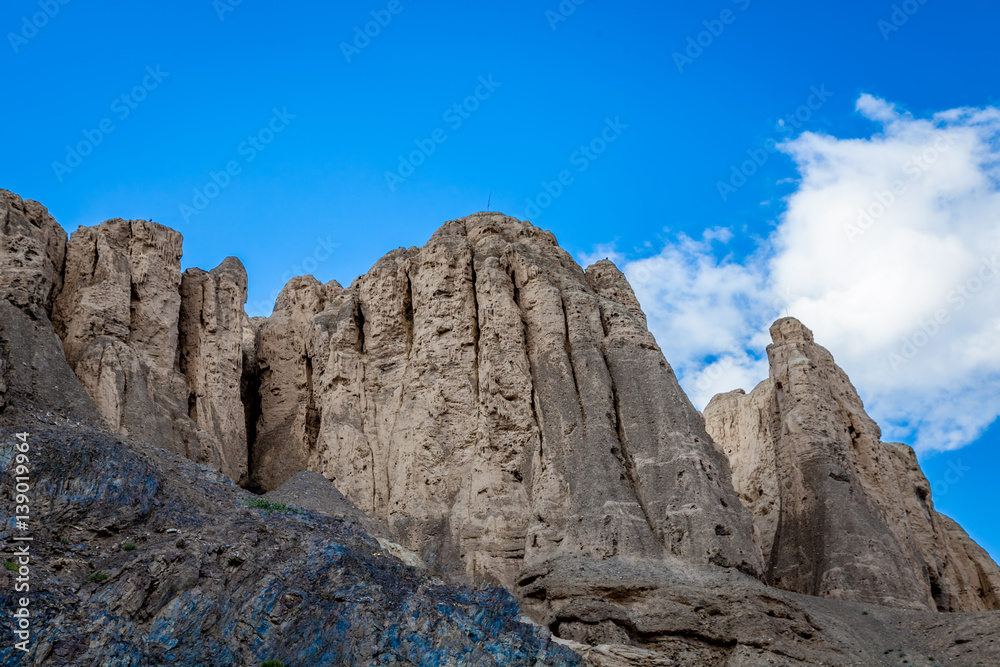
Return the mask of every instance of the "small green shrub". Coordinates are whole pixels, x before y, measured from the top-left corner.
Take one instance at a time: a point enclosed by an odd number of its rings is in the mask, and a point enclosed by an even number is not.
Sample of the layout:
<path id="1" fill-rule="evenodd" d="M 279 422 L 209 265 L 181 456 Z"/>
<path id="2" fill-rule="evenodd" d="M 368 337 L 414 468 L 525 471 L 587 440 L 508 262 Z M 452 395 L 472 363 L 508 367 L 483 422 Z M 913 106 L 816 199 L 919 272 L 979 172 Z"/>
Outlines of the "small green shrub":
<path id="1" fill-rule="evenodd" d="M 262 663 L 260 667 L 284 667 L 284 663 L 279 660 L 267 660 Z"/>
<path id="2" fill-rule="evenodd" d="M 17 564 L 11 561 L 7 560 L 4 563 L 5 570 L 6 569 L 13 572 L 18 572 L 19 568 Z"/>
<path id="3" fill-rule="evenodd" d="M 98 571 L 88 577 L 88 581 L 95 582 L 103 582 L 109 578 L 109 574 L 105 571 Z"/>
<path id="4" fill-rule="evenodd" d="M 70 544 L 70 540 L 69 539 L 65 537 L 61 537 L 59 540 L 60 544 L 66 545 Z"/>
<path id="5" fill-rule="evenodd" d="M 251 507 L 262 509 L 269 512 L 272 511 L 287 512 L 291 509 L 286 504 L 277 502 L 271 502 L 263 498 L 256 498 L 251 500 L 244 500 L 245 504 Z"/>
<path id="6" fill-rule="evenodd" d="M 122 549 L 125 551 L 131 551 L 137 548 L 136 543 L 130 540 L 122 543 Z"/>
<path id="7" fill-rule="evenodd" d="M 868 611 L 862 611 L 862 615 L 868 615 Z"/>

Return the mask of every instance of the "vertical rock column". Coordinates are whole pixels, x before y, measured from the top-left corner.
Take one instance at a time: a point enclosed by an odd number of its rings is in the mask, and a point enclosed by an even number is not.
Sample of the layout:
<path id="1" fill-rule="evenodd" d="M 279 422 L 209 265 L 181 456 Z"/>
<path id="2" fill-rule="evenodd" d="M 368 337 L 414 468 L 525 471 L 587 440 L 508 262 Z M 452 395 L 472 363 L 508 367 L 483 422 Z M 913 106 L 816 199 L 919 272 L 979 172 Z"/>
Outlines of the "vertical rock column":
<path id="1" fill-rule="evenodd" d="M 63 270 L 66 252 L 66 233 L 42 205 L 33 201 L 25 201 L 11 192 L 0 189 L 0 297 L 21 308 L 35 307 L 47 317 L 51 315 L 53 304 L 63 284 Z"/>
<path id="2" fill-rule="evenodd" d="M 180 266 L 182 235 L 155 222 L 116 220 L 75 231 L 67 246 L 63 286 L 53 307 L 53 322 L 63 343 L 66 358 L 109 426 L 123 434 L 219 468 L 236 481 L 246 481 L 247 447 L 240 392 L 246 275 L 238 261 L 231 258 L 210 273 L 192 269 L 182 281 Z"/>
<path id="3" fill-rule="evenodd" d="M 188 390 L 188 417 L 211 438 L 203 438 L 203 459 L 224 472 L 239 485 L 248 482 L 248 449 L 245 414 L 240 390 L 243 362 L 244 305 L 247 297 L 247 275 L 238 259 L 230 257 L 209 273 L 199 269 L 189 269 L 183 273 L 180 290 L 181 298 L 179 323 L 180 369 L 186 379 Z"/>
<path id="4" fill-rule="evenodd" d="M 70 364 L 110 426 L 117 431 L 194 458 L 197 453 L 195 428 L 189 423 L 178 423 L 174 415 L 187 413 L 187 389 L 177 369 L 181 234 L 153 222 L 117 220 L 75 231 L 68 244 L 64 286 L 55 304 L 53 320 Z"/>

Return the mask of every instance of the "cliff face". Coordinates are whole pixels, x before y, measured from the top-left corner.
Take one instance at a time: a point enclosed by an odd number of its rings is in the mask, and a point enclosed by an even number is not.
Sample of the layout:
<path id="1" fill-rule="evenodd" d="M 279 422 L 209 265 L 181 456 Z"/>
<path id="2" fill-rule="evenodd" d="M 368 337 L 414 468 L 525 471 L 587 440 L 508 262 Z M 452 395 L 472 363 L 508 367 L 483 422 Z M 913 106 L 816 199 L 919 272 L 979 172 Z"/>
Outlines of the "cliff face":
<path id="1" fill-rule="evenodd" d="M 66 234 L 43 206 L 33 201 L 24 201 L 13 193 L 0 189 L 0 293 L 8 303 L 38 314 L 51 315 L 53 303 L 63 284 L 63 270 L 66 252 Z"/>
<path id="2" fill-rule="evenodd" d="M 239 483 L 269 491 L 306 468 L 324 473 L 361 509 L 384 522 L 401 543 L 443 569 L 514 585 L 523 565 L 562 556 L 659 558 L 666 555 L 760 573 L 761 563 L 752 536 L 752 521 L 733 491 L 725 456 L 709 437 L 647 329 L 642 311 L 624 277 L 607 261 L 583 271 L 546 231 L 498 214 L 483 214 L 445 224 L 424 248 L 393 251 L 347 288 L 308 277 L 293 279 L 278 298 L 273 316 L 252 324 L 243 313 L 247 275 L 232 257 L 211 272 L 193 269 L 180 273 L 181 236 L 152 222 L 115 220 L 77 231 L 66 244 L 50 217 L 36 245 L 50 247 L 50 258 L 28 268 L 34 299 L 48 307 L 70 364 L 107 423 L 118 432 L 214 466 Z"/>
<path id="3" fill-rule="evenodd" d="M 67 244 L 63 287 L 55 301 L 52 320 L 63 343 L 66 357 L 105 420 L 114 430 L 195 460 L 213 465 L 238 482 L 247 481 L 247 462 L 244 410 L 239 391 L 242 368 L 243 308 L 246 298 L 246 274 L 240 262 L 232 257 L 209 274 L 196 269 L 180 274 L 181 234 L 152 222 L 112 220 L 95 227 L 77 229 Z"/>
<path id="4" fill-rule="evenodd" d="M 705 411 L 706 427 L 730 458 L 735 487 L 754 518 L 758 543 L 766 563 L 765 580 L 775 586 L 813 595 L 912 608 L 972 611 L 999 609 L 1000 569 L 955 523 L 933 511 L 929 484 L 921 472 L 911 447 L 881 441 L 879 428 L 866 413 L 854 387 L 827 350 L 815 344 L 811 332 L 795 319 L 785 318 L 771 326 L 773 344 L 767 348 L 771 375 L 747 396 L 741 391 L 716 396 Z"/>
<path id="5" fill-rule="evenodd" d="M 430 655 L 464 664 L 575 664 L 576 657 L 549 643 L 549 631 L 599 665 L 877 664 L 888 645 L 970 666 L 995 649 L 1000 613 L 943 616 L 929 610 L 997 609 L 997 566 L 955 523 L 935 513 L 912 449 L 881 441 L 848 380 L 800 323 L 783 319 L 772 329 L 771 378 L 752 392 L 717 396 L 702 419 L 682 393 L 623 274 L 605 260 L 583 271 L 542 229 L 498 214 L 479 214 L 445 224 L 424 247 L 394 250 L 348 287 L 299 277 L 289 282 L 268 319 L 245 317 L 246 272 L 232 257 L 212 271 L 180 270 L 180 235 L 152 222 L 115 220 L 66 236 L 42 206 L 0 190 L 0 469 L 10 464 L 11 434 L 37 421 L 39 483 L 48 495 L 38 577 L 49 594 L 38 607 L 54 639 L 35 654 L 68 664 L 210 659 L 221 664 L 285 655 L 294 662 L 415 660 Z M 539 627 L 517 621 L 513 601 L 495 589 L 472 594 L 433 581 L 442 573 L 503 582 Z M 212 469 L 297 510 L 288 516 L 251 511 L 240 502 L 250 497 Z M 86 580 L 95 569 L 111 572 L 107 588 Z M 123 534 L 140 543 L 141 554 L 118 548 Z M 10 583 L 0 586 L 0 607 L 9 603 Z M 102 638 L 85 646 L 76 640 L 81 632 Z M 147 443 L 211 466 L 190 464 Z M 484 650 L 480 636 L 499 637 Z"/>
<path id="6" fill-rule="evenodd" d="M 423 248 L 394 250 L 348 288 L 300 277 L 289 283 L 258 335 L 261 410 L 250 475 L 266 489 L 305 468 L 321 471 L 360 508 L 385 522 L 403 543 L 429 560 L 457 565 L 467 574 L 492 576 L 510 587 L 525 564 L 560 556 L 660 558 L 664 554 L 759 572 L 749 517 L 732 491 L 726 458 L 710 438 L 645 326 L 645 319 L 625 278 L 607 261 L 583 272 L 546 232 L 499 214 L 482 214 L 445 224 Z"/>

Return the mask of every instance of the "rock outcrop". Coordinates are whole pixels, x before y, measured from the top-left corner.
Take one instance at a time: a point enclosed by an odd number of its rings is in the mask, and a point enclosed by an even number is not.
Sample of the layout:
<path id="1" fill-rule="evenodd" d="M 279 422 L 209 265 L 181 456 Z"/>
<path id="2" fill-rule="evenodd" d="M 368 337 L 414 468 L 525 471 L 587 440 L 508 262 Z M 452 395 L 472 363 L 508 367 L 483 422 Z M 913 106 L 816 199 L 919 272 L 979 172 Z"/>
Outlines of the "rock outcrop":
<path id="1" fill-rule="evenodd" d="M 771 376 L 746 395 L 740 390 L 715 397 L 705 411 L 706 427 L 729 456 L 735 488 L 754 517 L 757 537 L 766 566 L 765 581 L 780 588 L 821 596 L 901 607 L 959 611 L 999 610 L 1000 568 L 954 523 L 934 511 L 927 479 L 921 474 L 913 449 L 901 444 L 881 442 L 881 431 L 866 413 L 857 392 L 828 351 L 814 343 L 812 333 L 794 318 L 784 318 L 771 327 L 773 342 L 767 349 Z"/>
<path id="2" fill-rule="evenodd" d="M 180 273 L 181 235 L 154 222 L 116 220 L 76 231 L 67 244 L 63 287 L 54 303 L 53 320 L 69 363 L 106 421 L 115 431 L 217 467 L 239 483 L 247 480 L 247 446 L 244 409 L 240 394 L 242 376 L 246 289 L 246 274 L 239 261 L 231 257 L 209 274 L 196 269 Z"/>
<path id="3" fill-rule="evenodd" d="M 566 556 L 659 559 L 665 554 L 759 573 L 761 563 L 752 538 L 752 522 L 732 490 L 726 457 L 710 438 L 648 330 L 635 297 L 620 271 L 605 261 L 584 272 L 546 231 L 498 214 L 481 214 L 445 224 L 424 247 L 394 250 L 348 288 L 299 277 L 288 284 L 258 335 L 261 411 L 250 474 L 266 489 L 305 468 L 321 471 L 357 506 L 385 523 L 402 544 L 444 567 L 513 585 L 525 564 Z"/>
<path id="4" fill-rule="evenodd" d="M 66 234 L 43 206 L 31 200 L 25 201 L 11 192 L 0 189 L 0 299 L 27 310 L 44 313 L 46 317 L 51 315 L 53 303 L 63 284 L 63 270 L 66 252 Z"/>
<path id="5" fill-rule="evenodd" d="M 116 220 L 76 232 L 70 241 L 41 206 L 0 190 L 0 474 L 12 476 L 14 433 L 31 432 L 33 508 L 32 598 L 34 664 L 256 664 L 271 657 L 289 664 L 580 664 L 573 647 L 596 666 L 881 664 L 888 648 L 899 648 L 915 664 L 977 665 L 998 651 L 1000 612 L 941 614 L 936 611 L 997 609 L 997 568 L 956 524 L 934 512 L 927 484 L 909 447 L 883 442 L 848 380 L 800 323 L 784 319 L 773 328 L 772 378 L 750 393 L 718 396 L 706 412 L 709 431 L 678 385 L 624 276 L 606 260 L 583 271 L 547 232 L 496 213 L 480 214 L 445 224 L 424 247 L 394 250 L 349 286 L 296 277 L 285 287 L 270 318 L 246 318 L 246 271 L 232 257 L 212 271 L 180 270 L 180 235 L 152 222 Z M 0 611 L 15 607 L 11 573 L 0 569 Z M 499 581 L 515 596 L 487 585 L 471 591 L 444 581 Z M 0 485 L 0 512 L 14 512 L 10 485 Z M 21 658 L 9 644 L 0 648 L 3 665 Z M 10 545 L 12 523 L 2 521 L 0 539 Z"/>
<path id="6" fill-rule="evenodd" d="M 243 265 L 235 258 L 230 257 L 209 273 L 199 269 L 188 269 L 182 276 L 180 288 L 181 301 L 179 319 L 179 368 L 185 379 L 188 392 L 188 416 L 209 438 L 199 437 L 203 455 L 199 459 L 222 470 L 236 482 L 245 484 L 248 478 L 248 442 L 246 428 L 246 414 L 241 388 L 244 372 L 244 329 L 247 325 L 243 307 L 247 299 L 247 277 Z"/>
<path id="7" fill-rule="evenodd" d="M 66 247 L 66 233 L 38 202 L 26 201 L 8 191 L 0 190 L 0 414 L 9 408 L 29 403 L 44 411 L 59 410 L 75 419 L 93 420 L 97 415 L 91 402 L 65 361 L 62 348 L 49 320 L 55 299 L 62 286 Z"/>

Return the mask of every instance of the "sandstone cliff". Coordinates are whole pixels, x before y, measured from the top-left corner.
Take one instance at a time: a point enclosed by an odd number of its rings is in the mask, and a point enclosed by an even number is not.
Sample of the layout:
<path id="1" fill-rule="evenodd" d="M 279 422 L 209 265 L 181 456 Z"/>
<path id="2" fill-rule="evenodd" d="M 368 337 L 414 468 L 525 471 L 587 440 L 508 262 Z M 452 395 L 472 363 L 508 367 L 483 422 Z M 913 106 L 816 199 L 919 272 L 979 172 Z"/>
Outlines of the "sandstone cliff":
<path id="1" fill-rule="evenodd" d="M 41 206 L 0 190 L 0 449 L 0 470 L 9 464 L 10 434 L 30 423 L 38 435 L 38 481 L 46 490 L 38 579 L 49 594 L 37 606 L 54 637 L 34 654 L 68 664 L 209 659 L 220 664 L 284 655 L 293 664 L 372 660 L 378 664 L 445 656 L 456 664 L 575 664 L 576 658 L 548 641 L 567 642 L 596 665 L 878 664 L 888 647 L 904 647 L 915 663 L 973 665 L 995 652 L 1000 614 L 923 611 L 997 609 L 996 567 L 956 524 L 932 511 L 928 486 L 909 447 L 883 443 L 849 383 L 804 327 L 789 319 L 775 325 L 771 379 L 752 393 L 718 396 L 706 414 L 715 445 L 654 341 L 630 286 L 610 262 L 583 270 L 543 230 L 498 214 L 479 214 L 445 224 L 424 247 L 394 250 L 348 287 L 303 276 L 288 283 L 269 318 L 245 317 L 246 272 L 232 257 L 212 271 L 180 270 L 180 235 L 153 222 L 116 220 L 66 236 Z M 492 588 L 472 595 L 434 580 L 442 573 L 503 582 L 535 623 L 516 621 L 514 601 Z M 296 506 L 288 515 L 244 507 L 249 497 L 211 467 L 270 500 Z M 96 568 L 111 572 L 107 588 L 85 579 Z M 138 541 L 139 553 L 120 549 L 122 535 Z M 11 605 L 9 582 L 0 588 L 0 609 Z M 211 466 L 189 464 L 147 442 Z"/>
<path id="2" fill-rule="evenodd" d="M 335 283 L 323 285 L 309 277 L 292 280 L 279 297 L 273 315 L 259 328 L 257 353 L 261 402 L 251 475 L 266 490 L 306 467 L 323 472 L 360 508 L 386 523 L 401 542 L 430 561 L 512 585 L 524 564 L 563 556 L 660 558 L 664 554 L 756 572 L 761 568 L 749 517 L 733 492 L 725 456 L 709 437 L 645 325 L 645 319 L 624 277 L 607 261 L 583 271 L 546 231 L 498 214 L 481 214 L 445 224 L 424 247 L 393 251 L 346 289 Z"/>
<path id="3" fill-rule="evenodd" d="M 52 318 L 69 362 L 107 423 L 116 431 L 215 466 L 238 482 L 246 482 L 247 464 L 244 409 L 239 390 L 243 364 L 242 355 L 246 277 L 242 264 L 232 257 L 209 274 L 196 269 L 180 274 L 181 234 L 154 222 L 116 220 L 76 231 L 67 244 L 61 291 L 55 301 Z"/>
<path id="4" fill-rule="evenodd" d="M 771 375 L 748 395 L 738 391 L 716 396 L 705 410 L 706 427 L 730 458 L 735 488 L 754 517 L 757 539 L 766 565 L 765 580 L 773 585 L 807 594 L 913 608 L 973 611 L 999 609 L 1000 569 L 957 525 L 934 511 L 927 482 L 910 447 L 881 441 L 881 431 L 866 413 L 856 391 L 828 351 L 814 343 L 812 333 L 795 319 L 785 318 L 771 326 L 773 344 L 767 348 Z"/>

